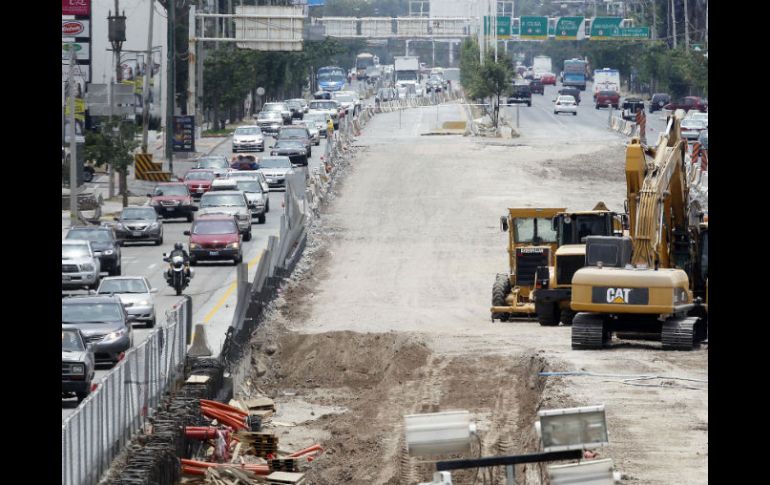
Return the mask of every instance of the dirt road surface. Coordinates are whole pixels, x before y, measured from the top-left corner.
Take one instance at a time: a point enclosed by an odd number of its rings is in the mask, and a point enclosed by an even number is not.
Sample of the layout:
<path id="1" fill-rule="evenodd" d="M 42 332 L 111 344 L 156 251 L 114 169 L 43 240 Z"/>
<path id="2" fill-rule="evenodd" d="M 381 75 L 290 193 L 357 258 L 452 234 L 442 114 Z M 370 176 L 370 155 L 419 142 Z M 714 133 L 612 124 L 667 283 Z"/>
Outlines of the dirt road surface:
<path id="1" fill-rule="evenodd" d="M 571 351 L 569 327 L 540 327 L 534 320 L 490 323 L 489 306 L 495 273 L 507 271 L 506 237 L 497 222 L 508 207 L 565 207 L 575 210 L 590 209 L 601 199 L 613 210 L 624 210 L 624 138 L 605 129 L 603 118 L 570 117 L 557 119 L 535 104 L 530 113 L 522 109 L 521 138 L 492 140 L 458 136 L 420 136 L 444 121 L 464 119 L 458 106 L 406 111 L 375 116 L 355 144 L 361 147 L 314 231 L 300 274 L 283 293 L 252 342 L 252 373 L 239 380 L 235 395 L 243 397 L 265 393 L 275 399 L 278 410 L 270 427 L 278 434 L 282 448 L 296 450 L 319 441 L 326 450 L 309 471 L 310 484 L 404 484 L 430 480 L 434 466 L 406 456 L 403 435 L 403 414 L 461 409 L 471 411 L 480 431 L 483 456 L 539 451 L 533 426 L 537 410 L 605 403 L 611 446 L 599 450 L 599 458 L 612 458 L 625 483 L 666 485 L 708 483 L 708 436 L 707 347 L 691 352 L 662 352 L 659 342 L 614 340 L 610 349 L 599 351 Z M 517 466 L 517 484 L 547 483 L 543 467 Z M 608 376 L 539 377 L 543 371 L 585 371 Z M 474 484 L 474 471 L 452 474 L 455 484 Z M 624 381 L 638 375 L 656 375 L 664 378 Z M 493 483 L 505 483 L 501 470 L 494 471 Z"/>

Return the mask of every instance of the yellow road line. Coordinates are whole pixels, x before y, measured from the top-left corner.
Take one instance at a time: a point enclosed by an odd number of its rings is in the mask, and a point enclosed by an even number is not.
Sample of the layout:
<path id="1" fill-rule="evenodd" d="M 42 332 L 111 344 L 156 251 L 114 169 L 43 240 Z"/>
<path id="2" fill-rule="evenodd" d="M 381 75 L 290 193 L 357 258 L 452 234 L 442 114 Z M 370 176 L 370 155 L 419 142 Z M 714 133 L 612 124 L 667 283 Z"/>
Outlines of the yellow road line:
<path id="1" fill-rule="evenodd" d="M 237 283 L 233 282 L 229 287 L 224 294 L 208 314 L 204 318 L 203 323 L 208 323 L 227 300 L 236 288 Z M 263 249 L 255 258 L 248 262 L 248 267 L 250 268 L 254 265 L 258 263 L 264 253 Z"/>

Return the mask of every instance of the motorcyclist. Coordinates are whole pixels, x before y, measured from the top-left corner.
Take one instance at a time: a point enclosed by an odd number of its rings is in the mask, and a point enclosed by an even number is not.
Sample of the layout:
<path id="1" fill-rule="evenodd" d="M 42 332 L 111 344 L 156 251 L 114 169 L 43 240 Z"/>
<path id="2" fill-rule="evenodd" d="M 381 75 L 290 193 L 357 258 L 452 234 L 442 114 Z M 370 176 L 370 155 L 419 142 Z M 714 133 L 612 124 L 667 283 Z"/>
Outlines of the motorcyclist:
<path id="1" fill-rule="evenodd" d="M 168 262 L 172 261 L 173 257 L 177 256 L 181 256 L 183 259 L 185 267 L 185 275 L 189 278 L 191 275 L 189 265 L 189 254 L 185 251 L 183 243 L 178 242 L 174 244 L 174 249 L 169 253 L 167 257 L 164 258 L 164 261 Z M 172 271 L 170 267 L 166 275 L 166 279 L 170 282 Z"/>

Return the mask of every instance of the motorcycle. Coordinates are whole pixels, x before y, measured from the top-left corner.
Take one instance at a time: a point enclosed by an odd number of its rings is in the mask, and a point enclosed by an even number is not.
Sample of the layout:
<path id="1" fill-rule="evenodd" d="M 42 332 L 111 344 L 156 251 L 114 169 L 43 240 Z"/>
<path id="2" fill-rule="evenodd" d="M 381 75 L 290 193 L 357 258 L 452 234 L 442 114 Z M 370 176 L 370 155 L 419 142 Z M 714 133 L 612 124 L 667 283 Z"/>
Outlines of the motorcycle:
<path id="1" fill-rule="evenodd" d="M 189 285 L 190 280 L 193 276 L 192 269 L 186 270 L 187 269 L 182 256 L 176 255 L 170 258 L 164 253 L 164 261 L 169 263 L 169 270 L 165 275 L 168 285 L 175 289 L 177 296 L 181 295 L 182 291 Z"/>

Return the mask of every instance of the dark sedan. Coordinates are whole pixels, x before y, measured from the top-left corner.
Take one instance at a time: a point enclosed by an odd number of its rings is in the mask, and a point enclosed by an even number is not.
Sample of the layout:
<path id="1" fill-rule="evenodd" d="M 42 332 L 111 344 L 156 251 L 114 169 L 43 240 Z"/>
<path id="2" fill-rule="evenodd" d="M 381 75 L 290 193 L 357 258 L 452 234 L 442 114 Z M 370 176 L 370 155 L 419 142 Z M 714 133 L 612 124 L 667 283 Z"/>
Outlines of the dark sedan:
<path id="1" fill-rule="evenodd" d="M 62 330 L 78 329 L 86 339 L 86 344 L 92 344 L 96 362 L 105 362 L 116 363 L 122 359 L 123 353 L 133 347 L 133 331 L 126 312 L 118 296 L 100 295 L 96 296 L 79 296 L 63 298 L 61 310 L 62 318 Z"/>
<path id="2" fill-rule="evenodd" d="M 300 141 L 305 148 L 308 158 L 312 156 L 312 146 L 313 142 L 311 134 L 306 126 L 298 125 L 294 125 L 290 126 L 286 126 L 281 128 L 275 140 L 279 142 L 286 140 Z"/>
<path id="3" fill-rule="evenodd" d="M 163 244 L 163 227 L 154 208 L 147 206 L 130 206 L 123 209 L 120 217 L 115 219 L 115 231 L 118 238 L 124 242 L 133 241 L 153 241 L 157 245 Z"/>
<path id="4" fill-rule="evenodd" d="M 292 165 L 297 165 L 308 166 L 308 154 L 303 142 L 295 140 L 281 140 L 276 142 L 271 151 L 271 155 L 276 156 L 288 156 Z"/>
<path id="5" fill-rule="evenodd" d="M 674 102 L 669 103 L 663 106 L 663 109 L 668 110 L 674 111 L 678 109 L 681 109 L 687 112 L 691 110 L 697 110 L 701 112 L 707 112 L 707 105 L 703 99 L 699 97 L 693 96 L 689 96 Z"/>
<path id="6" fill-rule="evenodd" d="M 101 271 L 107 271 L 110 276 L 114 276 L 121 275 L 121 257 L 120 244 L 111 228 L 107 227 L 99 227 L 89 226 L 87 227 L 74 227 L 69 230 L 65 239 L 87 240 L 91 242 L 91 246 L 95 256 L 99 258 Z"/>

